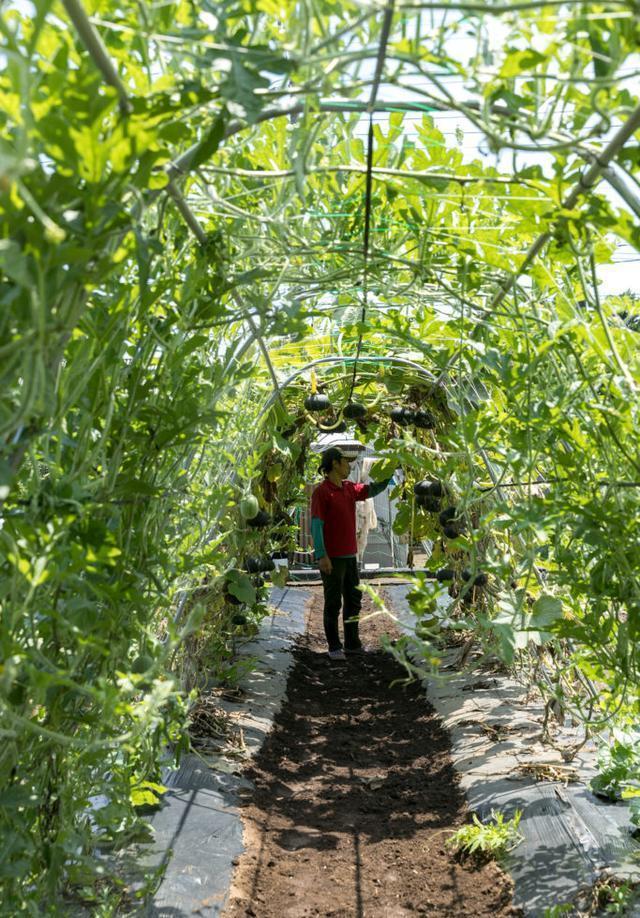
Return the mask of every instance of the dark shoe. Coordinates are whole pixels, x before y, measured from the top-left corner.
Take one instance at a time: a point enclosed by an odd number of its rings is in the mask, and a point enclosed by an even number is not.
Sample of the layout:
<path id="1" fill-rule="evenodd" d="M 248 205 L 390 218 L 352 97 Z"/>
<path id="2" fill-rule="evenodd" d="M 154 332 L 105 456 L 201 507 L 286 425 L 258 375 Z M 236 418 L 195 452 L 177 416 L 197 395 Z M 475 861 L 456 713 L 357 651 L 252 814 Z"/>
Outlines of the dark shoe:
<path id="1" fill-rule="evenodd" d="M 333 661 L 345 661 L 346 658 L 344 650 L 340 648 L 335 650 L 329 650 L 328 653 L 329 659 Z"/>
<path id="2" fill-rule="evenodd" d="M 344 651 L 347 656 L 362 656 L 367 654 L 370 652 L 369 649 L 361 645 L 353 648 L 344 647 Z"/>

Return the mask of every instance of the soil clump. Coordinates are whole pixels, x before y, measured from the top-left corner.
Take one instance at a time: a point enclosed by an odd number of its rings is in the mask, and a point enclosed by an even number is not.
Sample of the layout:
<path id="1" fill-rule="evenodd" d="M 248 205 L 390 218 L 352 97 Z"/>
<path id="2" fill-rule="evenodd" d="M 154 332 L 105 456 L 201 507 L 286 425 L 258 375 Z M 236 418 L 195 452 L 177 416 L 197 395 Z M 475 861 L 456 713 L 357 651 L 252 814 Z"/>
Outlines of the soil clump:
<path id="1" fill-rule="evenodd" d="M 340 663 L 328 660 L 322 626 L 322 591 L 315 587 L 307 634 L 298 643 L 285 701 L 266 742 L 244 775 L 255 785 L 242 802 L 246 849 L 237 866 L 225 918 L 310 918 L 315 915 L 354 918 L 399 918 L 417 915 L 503 918 L 521 914 L 512 905 L 512 882 L 494 863 L 461 862 L 444 843 L 453 831 L 466 821 L 469 814 L 451 762 L 449 738 L 418 682 L 405 683 L 405 669 L 380 645 L 381 636 L 397 637 L 392 621 L 379 614 L 362 622 L 361 637 L 372 652 Z M 373 610 L 365 596 L 363 617 Z"/>

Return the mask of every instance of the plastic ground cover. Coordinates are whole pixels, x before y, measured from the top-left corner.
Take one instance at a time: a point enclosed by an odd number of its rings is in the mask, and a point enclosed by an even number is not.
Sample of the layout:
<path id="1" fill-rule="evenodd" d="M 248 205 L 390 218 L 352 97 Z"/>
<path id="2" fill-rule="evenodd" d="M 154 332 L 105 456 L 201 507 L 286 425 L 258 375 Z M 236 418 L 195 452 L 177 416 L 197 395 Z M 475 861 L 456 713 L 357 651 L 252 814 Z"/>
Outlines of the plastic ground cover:
<path id="1" fill-rule="evenodd" d="M 227 901 L 235 861 L 243 850 L 243 832 L 239 806 L 239 793 L 250 785 L 245 779 L 229 771 L 230 763 L 222 758 L 189 754 L 184 757 L 179 768 L 165 775 L 164 782 L 169 788 L 162 805 L 151 821 L 155 836 L 154 845 L 144 855 L 142 865 L 148 869 L 165 867 L 163 879 L 145 914 L 159 918 L 196 914 L 209 917 L 221 914 Z M 248 755 L 254 754 L 267 734 L 285 693 L 292 643 L 305 626 L 305 608 L 310 594 L 304 589 L 273 589 L 270 599 L 273 614 L 262 621 L 259 634 L 240 648 L 240 655 L 257 658 L 256 667 L 241 683 L 247 699 L 241 702 L 222 702 L 226 710 L 242 712 L 242 728 Z"/>
<path id="2" fill-rule="evenodd" d="M 483 818 L 496 809 L 510 816 L 518 809 L 522 814 L 519 828 L 524 840 L 510 853 L 506 865 L 515 883 L 514 904 L 520 906 L 528 916 L 540 916 L 549 907 L 573 901 L 605 873 L 621 879 L 640 880 L 639 846 L 629 833 L 629 808 L 624 802 L 610 803 L 598 799 L 587 787 L 595 772 L 595 750 L 586 746 L 570 764 L 565 763 L 559 753 L 540 744 L 543 705 L 528 700 L 526 689 L 508 677 L 470 672 L 446 672 L 427 680 L 427 694 L 451 734 L 453 760 L 470 807 Z M 406 583 L 384 586 L 390 605 L 408 634 L 412 632 L 415 619 L 406 598 Z M 578 780 L 574 782 L 537 780 L 522 773 L 522 767 L 548 764 L 557 767 L 559 776 L 575 770 Z M 485 730 L 488 726 L 502 730 L 503 739 L 490 738 Z"/>

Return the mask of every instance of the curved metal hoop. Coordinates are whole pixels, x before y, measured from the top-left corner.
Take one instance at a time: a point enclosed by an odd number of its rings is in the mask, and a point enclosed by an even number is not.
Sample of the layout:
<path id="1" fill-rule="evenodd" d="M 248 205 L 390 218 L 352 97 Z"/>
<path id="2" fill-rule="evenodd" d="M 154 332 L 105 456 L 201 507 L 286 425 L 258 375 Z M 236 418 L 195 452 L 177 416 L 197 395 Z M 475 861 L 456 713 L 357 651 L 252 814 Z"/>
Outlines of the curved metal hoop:
<path id="1" fill-rule="evenodd" d="M 381 363 L 385 364 L 392 363 L 408 367 L 432 383 L 436 381 L 435 376 L 419 364 L 406 358 L 391 356 L 386 357 L 366 356 L 361 355 L 358 363 Z M 311 361 L 298 369 L 279 385 L 280 392 L 306 371 L 316 366 L 323 364 L 352 363 L 357 358 L 348 356 L 329 356 Z M 279 394 L 274 391 L 268 398 L 257 417 L 258 422 L 271 407 Z"/>

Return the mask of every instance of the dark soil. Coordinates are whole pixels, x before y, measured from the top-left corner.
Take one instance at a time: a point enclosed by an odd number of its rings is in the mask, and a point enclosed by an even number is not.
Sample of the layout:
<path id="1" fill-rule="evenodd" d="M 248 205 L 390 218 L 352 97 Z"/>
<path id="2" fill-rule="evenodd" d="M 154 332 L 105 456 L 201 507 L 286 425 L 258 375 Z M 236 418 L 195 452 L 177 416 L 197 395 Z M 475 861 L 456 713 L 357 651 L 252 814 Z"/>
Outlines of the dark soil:
<path id="1" fill-rule="evenodd" d="M 469 817 L 449 755 L 449 737 L 427 700 L 419 683 L 403 684 L 405 670 L 379 646 L 382 633 L 394 635 L 392 622 L 378 615 L 361 625 L 361 638 L 374 649 L 365 657 L 334 664 L 326 658 L 322 622 L 322 593 L 316 588 L 307 635 L 299 642 L 288 684 L 288 696 L 271 733 L 246 775 L 256 787 L 245 800 L 243 811 L 246 850 L 237 867 L 226 918 L 305 918 L 309 916 L 354 916 L 358 918 L 400 918 L 407 915 L 454 916 L 514 916 L 511 880 L 494 864 L 461 863 L 444 842 Z"/>

